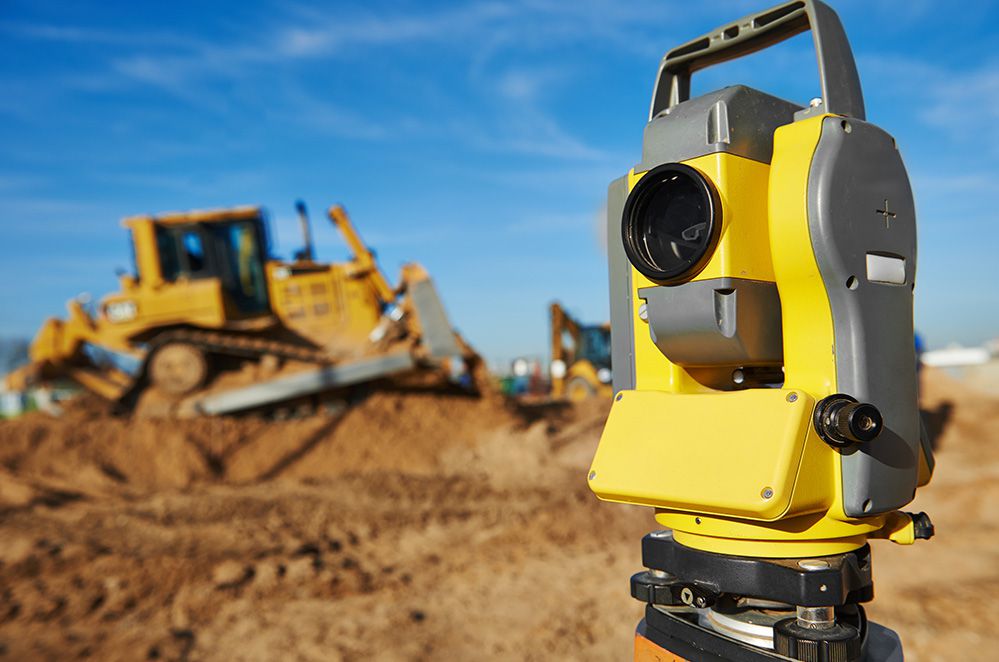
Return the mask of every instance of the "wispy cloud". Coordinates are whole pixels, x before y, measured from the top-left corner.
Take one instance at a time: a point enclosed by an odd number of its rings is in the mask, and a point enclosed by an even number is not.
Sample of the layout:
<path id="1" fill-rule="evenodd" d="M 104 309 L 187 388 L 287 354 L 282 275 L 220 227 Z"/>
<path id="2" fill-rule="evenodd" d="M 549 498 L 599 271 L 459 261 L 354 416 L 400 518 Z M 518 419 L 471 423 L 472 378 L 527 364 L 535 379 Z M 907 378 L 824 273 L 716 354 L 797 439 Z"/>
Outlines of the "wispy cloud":
<path id="1" fill-rule="evenodd" d="M 147 46 L 151 45 L 166 46 L 190 45 L 194 42 L 184 35 L 170 32 L 154 32 L 146 31 L 139 33 L 123 30 L 110 30 L 74 25 L 60 25 L 45 23 L 11 22 L 0 22 L 0 32 L 20 38 L 66 44 L 91 44 L 117 46 Z"/>
<path id="2" fill-rule="evenodd" d="M 70 44 L 93 43 L 114 47 L 103 71 L 73 72 L 69 82 L 78 89 L 92 92 L 121 90 L 132 85 L 158 89 L 196 108 L 221 115 L 229 112 L 235 103 L 226 89 L 258 80 L 262 68 L 282 71 L 296 62 L 356 57 L 359 52 L 372 49 L 397 49 L 402 56 L 411 46 L 426 45 L 449 49 L 467 60 L 471 77 L 483 79 L 478 91 L 489 95 L 495 72 L 488 62 L 491 56 L 501 51 L 544 50 L 576 43 L 605 43 L 617 48 L 635 41 L 628 34 L 648 22 L 663 19 L 670 13 L 655 2 L 622 8 L 604 1 L 582 0 L 567 7 L 562 3 L 524 0 L 510 3 L 488 2 L 463 5 L 419 14 L 340 7 L 334 10 L 295 4 L 262 25 L 243 26 L 224 38 L 137 31 L 114 31 L 83 26 L 21 23 L 0 23 L 0 30 L 26 38 Z M 508 133 L 495 140 L 487 134 L 464 131 L 460 115 L 424 123 L 440 127 L 453 126 L 483 149 L 568 158 L 597 158 L 600 152 L 569 134 L 555 117 L 544 112 L 537 100 L 544 87 L 558 83 L 566 71 L 507 72 L 499 82 L 498 92 L 510 105 L 504 113 Z M 333 105 L 314 96 L 299 120 L 312 127 L 344 137 L 375 138 L 382 132 L 381 122 L 340 103 Z"/>
<path id="3" fill-rule="evenodd" d="M 923 84 L 929 86 L 930 105 L 921 114 L 925 121 L 946 130 L 987 142 L 999 153 L 999 137 L 992 129 L 999 120 L 999 62 L 993 62 L 972 70 L 961 72 L 941 70 L 929 80 L 922 78 Z"/>
<path id="4" fill-rule="evenodd" d="M 0 191 L 7 192 L 18 191 L 22 191 L 26 189 L 35 188 L 45 184 L 46 180 L 44 178 L 30 175 L 7 173 L 0 173 Z"/>
<path id="5" fill-rule="evenodd" d="M 957 139 L 974 140 L 991 151 L 993 156 L 999 154 L 999 134 L 989 129 L 999 120 L 999 60 L 992 60 L 971 68 L 952 68 L 927 59 L 891 54 L 870 54 L 860 56 L 860 65 L 866 77 L 875 77 L 889 88 L 892 98 L 906 109 L 912 109 L 924 124 Z"/>
<path id="6" fill-rule="evenodd" d="M 407 43 L 466 39 L 493 21 L 514 15 L 516 9 L 504 3 L 485 3 L 459 7 L 421 16 L 407 14 L 391 15 L 367 13 L 349 16 L 327 15 L 312 11 L 310 25 L 290 25 L 279 30 L 275 44 L 280 55 L 286 57 L 308 57 L 327 56 L 354 47 L 395 45 Z"/>
<path id="7" fill-rule="evenodd" d="M 324 98 L 292 82 L 286 82 L 281 88 L 281 100 L 270 107 L 264 109 L 265 114 L 276 121 L 293 123 L 328 136 L 357 140 L 382 141 L 393 135 L 399 136 L 400 127 L 414 128 L 415 120 L 408 117 L 396 117 L 382 121 L 354 110 L 344 105 Z"/>
<path id="8" fill-rule="evenodd" d="M 575 235 L 593 235 L 594 243 L 606 252 L 606 234 L 607 212 L 605 204 L 601 203 L 601 206 L 591 213 L 564 214 L 554 213 L 530 215 L 514 221 L 506 226 L 507 231 L 513 234 L 534 237 L 545 237 L 549 240 L 553 237 Z"/>
<path id="9" fill-rule="evenodd" d="M 585 216 L 574 214 L 542 214 L 522 218 L 511 223 L 507 226 L 507 230 L 516 234 L 559 234 L 567 232 L 577 232 L 586 230 L 592 224 Z"/>

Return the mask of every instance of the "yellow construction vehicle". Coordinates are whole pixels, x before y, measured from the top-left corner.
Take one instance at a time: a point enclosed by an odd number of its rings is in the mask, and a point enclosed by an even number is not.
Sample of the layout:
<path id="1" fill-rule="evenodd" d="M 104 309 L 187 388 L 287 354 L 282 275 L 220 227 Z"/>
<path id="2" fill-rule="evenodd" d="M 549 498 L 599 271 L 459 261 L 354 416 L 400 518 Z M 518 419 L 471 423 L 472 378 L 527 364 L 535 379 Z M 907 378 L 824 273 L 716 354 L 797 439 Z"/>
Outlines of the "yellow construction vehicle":
<path id="1" fill-rule="evenodd" d="M 612 394 L 610 364 L 610 324 L 585 325 L 574 319 L 557 301 L 550 304 L 551 348 L 551 394 L 553 398 L 566 397 L 573 402 L 581 402 L 597 395 L 609 398 Z"/>
<path id="2" fill-rule="evenodd" d="M 404 373 L 472 374 L 480 360 L 452 329 L 432 281 L 418 264 L 404 265 L 398 287 L 389 283 L 341 206 L 331 207 L 328 216 L 344 237 L 353 257 L 346 263 L 315 262 L 305 205 L 297 204 L 306 246 L 290 263 L 268 257 L 266 212 L 257 206 L 126 218 L 122 224 L 130 230 L 135 262 L 134 274 L 120 275 L 120 291 L 106 296 L 89 312 L 79 299 L 68 302 L 68 319 L 47 319 L 31 345 L 29 364 L 8 376 L 8 388 L 19 390 L 50 379 L 69 378 L 102 397 L 133 408 L 147 392 L 156 392 L 169 412 L 219 414 L 259 408 Z"/>

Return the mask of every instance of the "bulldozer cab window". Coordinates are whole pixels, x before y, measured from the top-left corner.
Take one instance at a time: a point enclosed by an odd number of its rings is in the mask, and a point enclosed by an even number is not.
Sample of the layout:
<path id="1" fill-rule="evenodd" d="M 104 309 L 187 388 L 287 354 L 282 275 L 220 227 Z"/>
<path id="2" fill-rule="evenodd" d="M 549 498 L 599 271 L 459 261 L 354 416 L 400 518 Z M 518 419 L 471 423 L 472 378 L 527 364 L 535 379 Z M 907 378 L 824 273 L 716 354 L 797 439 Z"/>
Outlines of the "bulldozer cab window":
<path id="1" fill-rule="evenodd" d="M 198 273 L 204 271 L 206 266 L 204 249 L 200 234 L 196 231 L 187 231 L 182 235 L 181 244 L 183 255 L 189 273 Z"/>
<path id="2" fill-rule="evenodd" d="M 174 281 L 182 277 L 194 279 L 214 276 L 207 262 L 202 235 L 199 228 L 195 227 L 170 228 L 161 226 L 156 228 L 156 237 L 162 277 L 167 281 Z"/>
<path id="3" fill-rule="evenodd" d="M 220 275 L 225 290 L 232 302 L 241 313 L 248 314 L 262 313 L 270 309 L 264 270 L 263 239 L 261 222 L 250 220 L 210 225 L 213 242 L 217 244 L 220 263 Z"/>

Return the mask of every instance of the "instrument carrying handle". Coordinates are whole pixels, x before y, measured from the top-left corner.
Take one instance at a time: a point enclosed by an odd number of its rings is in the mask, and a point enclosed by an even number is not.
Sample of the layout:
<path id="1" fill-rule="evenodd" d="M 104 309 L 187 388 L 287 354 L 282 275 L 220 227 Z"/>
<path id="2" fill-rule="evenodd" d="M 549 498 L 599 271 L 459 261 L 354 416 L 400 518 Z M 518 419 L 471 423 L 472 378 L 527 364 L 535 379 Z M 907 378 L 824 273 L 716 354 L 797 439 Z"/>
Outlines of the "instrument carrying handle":
<path id="1" fill-rule="evenodd" d="M 842 24 L 835 11 L 819 0 L 794 0 L 748 16 L 718 28 L 668 52 L 660 65 L 649 118 L 690 98 L 690 81 L 692 73 L 712 65 L 736 59 L 772 46 L 810 29 L 813 35 L 825 112 L 865 120 L 863 96 L 854 58 Z"/>

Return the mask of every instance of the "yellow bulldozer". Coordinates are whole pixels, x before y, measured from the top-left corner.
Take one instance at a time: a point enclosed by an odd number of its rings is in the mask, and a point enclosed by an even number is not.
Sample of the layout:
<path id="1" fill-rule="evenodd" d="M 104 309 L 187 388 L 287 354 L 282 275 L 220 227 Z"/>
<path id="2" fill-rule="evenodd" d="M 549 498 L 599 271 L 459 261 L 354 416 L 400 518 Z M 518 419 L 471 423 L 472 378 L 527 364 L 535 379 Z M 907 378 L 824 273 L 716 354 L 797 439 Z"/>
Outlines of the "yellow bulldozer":
<path id="1" fill-rule="evenodd" d="M 550 305 L 551 355 L 551 397 L 556 398 L 566 398 L 575 402 L 581 402 L 596 396 L 610 398 L 612 394 L 611 375 L 610 324 L 585 325 L 576 320 L 556 301 Z"/>
<path id="2" fill-rule="evenodd" d="M 261 409 L 346 390 L 381 379 L 414 375 L 475 384 L 482 361 L 452 328 L 436 290 L 426 271 L 417 264 L 404 265 L 398 286 L 391 286 L 341 206 L 330 207 L 329 218 L 342 234 L 352 254 L 346 263 L 316 262 L 304 203 L 297 205 L 306 245 L 290 262 L 268 257 L 268 224 L 262 207 L 245 207 L 125 218 L 134 251 L 134 273 L 120 275 L 120 291 L 103 297 L 91 311 L 79 299 L 68 302 L 68 319 L 47 319 L 30 346 L 30 363 L 8 376 L 7 387 L 15 391 L 66 377 L 99 395 L 131 409 L 152 401 L 143 411 L 174 414 L 224 414 Z"/>

